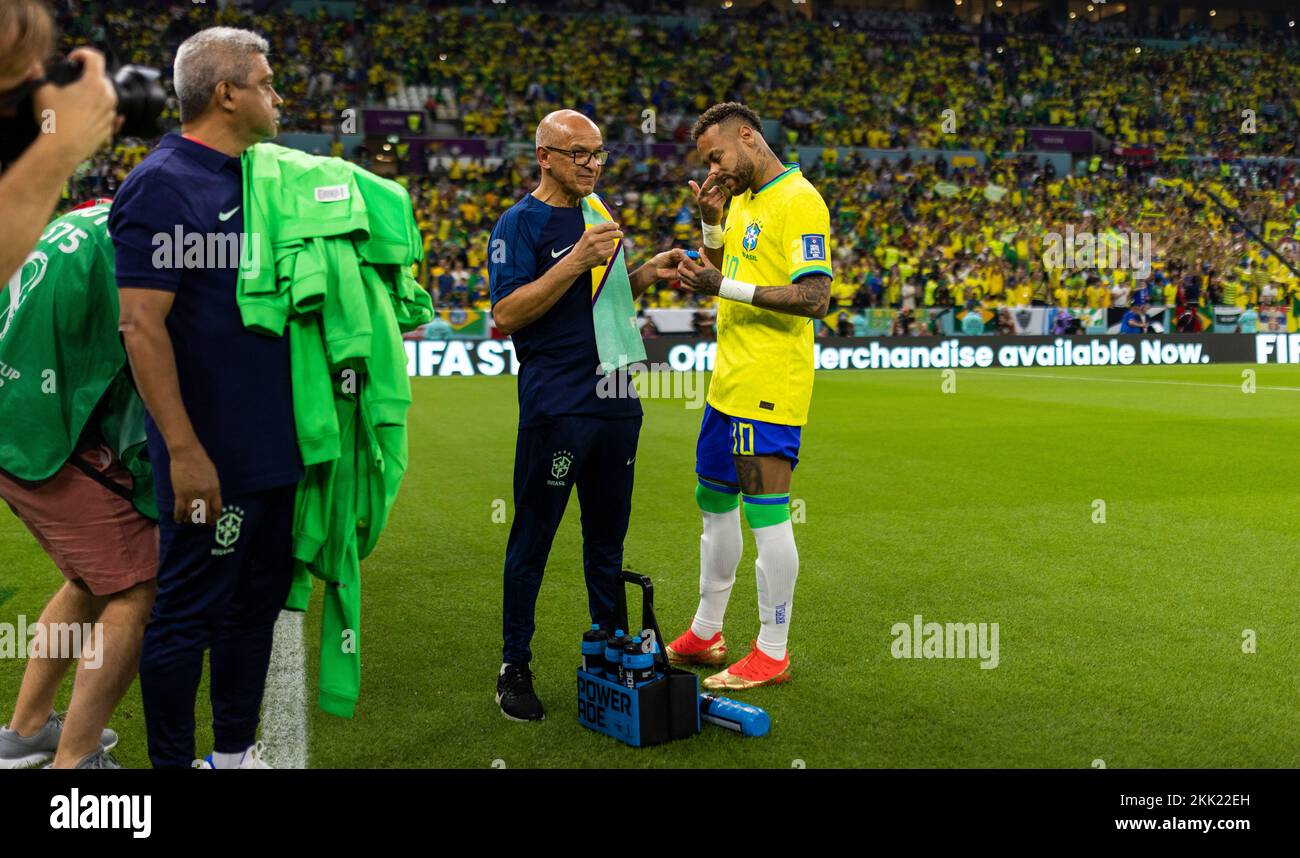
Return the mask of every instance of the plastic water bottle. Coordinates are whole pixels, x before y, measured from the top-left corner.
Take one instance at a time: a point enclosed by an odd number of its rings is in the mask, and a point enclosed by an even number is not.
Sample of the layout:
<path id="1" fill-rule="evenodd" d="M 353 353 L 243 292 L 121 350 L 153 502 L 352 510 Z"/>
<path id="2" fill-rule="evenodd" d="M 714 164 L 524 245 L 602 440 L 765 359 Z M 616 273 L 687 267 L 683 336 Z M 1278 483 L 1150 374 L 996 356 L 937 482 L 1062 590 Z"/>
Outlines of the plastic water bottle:
<path id="1" fill-rule="evenodd" d="M 598 624 L 593 623 L 590 630 L 583 634 L 581 647 L 583 671 L 603 676 L 605 672 L 604 651 L 608 634 Z"/>
<path id="2" fill-rule="evenodd" d="M 635 688 L 646 684 L 654 680 L 653 654 L 644 648 L 649 646 L 648 642 L 644 643 L 640 636 L 634 636 L 625 648 L 623 664 L 624 668 L 623 685 L 629 688 Z"/>
<path id="3" fill-rule="evenodd" d="M 606 677 L 609 681 L 621 684 L 622 676 L 622 669 L 623 649 L 626 644 L 625 632 L 621 629 L 616 629 L 615 634 L 607 639 L 605 649 L 605 671 Z"/>
<path id="4" fill-rule="evenodd" d="M 701 720 L 736 732 L 748 737 L 759 737 L 767 735 L 770 730 L 770 718 L 763 709 L 728 698 L 717 697 L 709 694 L 700 694 L 699 699 Z"/>

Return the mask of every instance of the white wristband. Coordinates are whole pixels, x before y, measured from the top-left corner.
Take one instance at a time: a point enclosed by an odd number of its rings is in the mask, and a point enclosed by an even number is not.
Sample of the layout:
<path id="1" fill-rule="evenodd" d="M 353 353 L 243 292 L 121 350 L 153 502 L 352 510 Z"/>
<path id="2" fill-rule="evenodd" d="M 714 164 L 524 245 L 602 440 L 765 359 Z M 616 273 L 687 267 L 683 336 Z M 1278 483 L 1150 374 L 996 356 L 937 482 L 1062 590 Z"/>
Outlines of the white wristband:
<path id="1" fill-rule="evenodd" d="M 703 235 L 703 242 L 705 247 L 711 249 L 718 249 L 724 247 L 724 228 L 720 225 L 712 225 L 705 223 L 702 219 L 701 223 Z"/>
<path id="2" fill-rule="evenodd" d="M 748 304 L 752 304 L 754 294 L 756 290 L 756 285 L 724 277 L 721 281 L 718 293 L 720 297 Z"/>

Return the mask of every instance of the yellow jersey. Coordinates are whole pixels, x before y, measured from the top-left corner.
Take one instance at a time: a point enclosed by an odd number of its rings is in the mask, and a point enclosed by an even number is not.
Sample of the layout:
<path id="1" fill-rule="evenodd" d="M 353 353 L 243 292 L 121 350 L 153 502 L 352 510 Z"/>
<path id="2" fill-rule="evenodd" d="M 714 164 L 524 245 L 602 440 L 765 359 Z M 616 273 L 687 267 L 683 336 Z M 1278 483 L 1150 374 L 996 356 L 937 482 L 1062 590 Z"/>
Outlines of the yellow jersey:
<path id="1" fill-rule="evenodd" d="M 813 384 L 814 320 L 725 299 L 719 301 L 717 316 L 717 350 L 707 401 L 713 408 L 730 416 L 792 426 L 806 425 Z M 807 181 L 795 163 L 755 192 L 748 190 L 732 198 L 724 223 L 723 276 L 756 285 L 757 290 L 787 285 L 810 273 L 831 276 L 829 212 L 818 191 Z"/>

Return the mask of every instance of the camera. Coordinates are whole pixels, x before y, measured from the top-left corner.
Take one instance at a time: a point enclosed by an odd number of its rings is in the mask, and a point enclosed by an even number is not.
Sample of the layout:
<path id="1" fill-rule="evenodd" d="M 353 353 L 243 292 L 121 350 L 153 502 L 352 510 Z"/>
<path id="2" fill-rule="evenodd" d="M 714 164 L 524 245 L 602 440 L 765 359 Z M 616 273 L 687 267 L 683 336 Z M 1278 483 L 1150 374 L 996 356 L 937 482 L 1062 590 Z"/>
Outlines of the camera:
<path id="1" fill-rule="evenodd" d="M 41 132 L 41 123 L 34 113 L 33 92 L 47 83 L 62 87 L 77 82 L 85 71 L 81 62 L 65 59 L 56 63 L 48 69 L 45 77 L 27 82 L 0 100 L 0 108 L 11 108 L 16 111 L 13 117 L 0 117 L 0 171 L 17 160 Z M 157 69 L 136 65 L 124 65 L 108 76 L 119 98 L 115 112 L 125 120 L 119 134 L 134 137 L 153 137 L 159 135 L 158 121 L 166 101 L 166 93 L 161 82 L 161 72 Z"/>

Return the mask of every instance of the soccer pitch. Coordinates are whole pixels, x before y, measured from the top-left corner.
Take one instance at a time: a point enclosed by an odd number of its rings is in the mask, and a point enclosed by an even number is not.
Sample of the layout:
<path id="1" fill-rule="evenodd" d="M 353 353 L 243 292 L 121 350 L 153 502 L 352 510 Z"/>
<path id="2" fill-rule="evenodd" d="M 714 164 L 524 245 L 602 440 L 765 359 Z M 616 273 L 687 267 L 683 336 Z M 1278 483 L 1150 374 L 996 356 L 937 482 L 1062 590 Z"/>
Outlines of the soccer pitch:
<path id="1" fill-rule="evenodd" d="M 318 594 L 308 629 L 309 759 L 311 767 L 653 767 L 1092 767 L 1300 767 L 1297 605 L 1296 444 L 1300 434 L 1300 367 L 1223 365 L 1199 367 L 957 371 L 948 393 L 940 370 L 819 372 L 792 491 L 801 564 L 792 615 L 790 684 L 729 695 L 766 708 L 774 719 L 770 737 L 748 740 L 709 726 L 695 739 L 635 750 L 581 728 L 576 719 L 575 669 L 586 618 L 576 493 L 555 541 L 540 598 L 533 667 L 547 717 L 542 723 L 507 722 L 492 699 L 500 655 L 502 563 L 512 509 L 511 482 L 517 408 L 513 378 L 414 379 L 409 470 L 388 530 L 363 568 L 363 691 L 354 721 L 314 711 Z M 697 602 L 699 516 L 693 500 L 694 445 L 701 414 L 679 399 L 646 400 L 625 566 L 653 577 L 663 634 L 673 637 L 686 626 Z M 0 512 L 0 621 L 33 620 L 61 579 L 19 521 Z M 895 659 L 892 626 L 923 622 L 999 624 L 998 666 L 982 670 L 978 659 Z M 724 631 L 736 657 L 758 632 L 753 543 L 746 526 L 746 544 Z M 148 766 L 138 683 L 111 722 L 123 737 L 115 754 L 126 767 Z M 21 675 L 21 661 L 0 661 L 0 718 L 8 719 Z M 205 689 L 200 694 L 198 754 L 212 749 Z M 1255 371 L 1256 393 L 1243 392 L 1244 370 Z"/>

